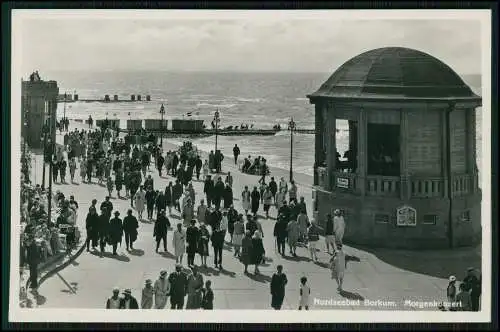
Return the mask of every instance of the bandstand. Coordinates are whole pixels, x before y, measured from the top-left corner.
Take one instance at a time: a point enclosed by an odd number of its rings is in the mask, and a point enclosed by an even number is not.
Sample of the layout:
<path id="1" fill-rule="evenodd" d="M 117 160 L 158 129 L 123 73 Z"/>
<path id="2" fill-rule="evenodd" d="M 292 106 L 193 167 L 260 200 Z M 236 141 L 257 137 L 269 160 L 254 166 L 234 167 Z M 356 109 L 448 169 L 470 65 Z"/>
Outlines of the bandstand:
<path id="1" fill-rule="evenodd" d="M 410 248 L 443 248 L 478 244 L 481 239 L 481 194 L 478 184 L 478 172 L 476 164 L 476 108 L 481 106 L 481 100 L 449 66 L 428 54 L 408 48 L 388 47 L 365 52 L 344 63 L 317 91 L 307 96 L 315 107 L 315 176 L 313 193 L 315 216 L 321 226 L 324 222 L 326 214 L 337 208 L 343 211 L 346 222 L 345 242 L 375 247 Z M 336 136 L 338 119 L 348 122 L 349 142 L 344 162 L 337 151 Z"/>

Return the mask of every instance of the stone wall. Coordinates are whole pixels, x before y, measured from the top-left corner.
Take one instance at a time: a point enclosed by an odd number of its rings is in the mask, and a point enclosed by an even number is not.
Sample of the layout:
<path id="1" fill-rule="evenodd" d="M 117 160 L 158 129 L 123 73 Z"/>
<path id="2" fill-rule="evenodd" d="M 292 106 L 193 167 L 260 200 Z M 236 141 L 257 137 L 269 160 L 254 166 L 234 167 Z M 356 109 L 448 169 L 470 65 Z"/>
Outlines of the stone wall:
<path id="1" fill-rule="evenodd" d="M 417 226 L 397 226 L 396 209 L 402 206 L 403 202 L 398 198 L 364 197 L 338 193 L 330 193 L 317 191 L 319 225 L 324 226 L 326 214 L 337 208 L 343 210 L 345 214 L 346 228 L 344 241 L 349 244 L 356 244 L 377 247 L 420 249 L 445 248 L 449 247 L 448 232 L 448 216 L 449 202 L 448 198 L 420 199 L 411 199 L 406 203 L 417 210 Z M 453 234 L 455 246 L 463 246 L 472 245 L 480 241 L 481 228 L 480 205 L 480 195 L 476 195 L 453 199 Z M 470 221 L 459 220 L 463 212 L 468 210 L 470 214 Z M 434 215 L 435 219 L 429 216 Z M 382 216 L 388 219 L 380 218 Z"/>

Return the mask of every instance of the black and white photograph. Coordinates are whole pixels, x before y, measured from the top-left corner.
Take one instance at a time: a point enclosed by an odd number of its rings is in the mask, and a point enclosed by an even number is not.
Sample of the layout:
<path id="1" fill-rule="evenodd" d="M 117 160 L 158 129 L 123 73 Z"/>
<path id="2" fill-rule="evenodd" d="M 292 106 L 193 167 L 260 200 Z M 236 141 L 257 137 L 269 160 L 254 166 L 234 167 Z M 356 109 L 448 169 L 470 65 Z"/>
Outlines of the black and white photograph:
<path id="1" fill-rule="evenodd" d="M 488 10 L 277 10 L 25 10 L 12 10 L 11 211 L 9 320 L 19 322 L 394 322 L 488 322 L 491 314 L 491 18 Z"/>

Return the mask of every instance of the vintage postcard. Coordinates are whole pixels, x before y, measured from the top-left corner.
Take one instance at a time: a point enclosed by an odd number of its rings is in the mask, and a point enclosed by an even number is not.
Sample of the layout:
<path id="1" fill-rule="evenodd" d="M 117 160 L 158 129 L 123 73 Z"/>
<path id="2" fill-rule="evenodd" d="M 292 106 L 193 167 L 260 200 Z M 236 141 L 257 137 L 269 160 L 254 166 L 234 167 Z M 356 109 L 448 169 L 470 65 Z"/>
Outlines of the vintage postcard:
<path id="1" fill-rule="evenodd" d="M 491 311 L 491 144 L 491 16 L 488 10 L 324 10 L 320 11 L 48 10 L 12 10 L 12 212 L 10 296 L 9 319 L 18 322 L 489 322 Z"/>

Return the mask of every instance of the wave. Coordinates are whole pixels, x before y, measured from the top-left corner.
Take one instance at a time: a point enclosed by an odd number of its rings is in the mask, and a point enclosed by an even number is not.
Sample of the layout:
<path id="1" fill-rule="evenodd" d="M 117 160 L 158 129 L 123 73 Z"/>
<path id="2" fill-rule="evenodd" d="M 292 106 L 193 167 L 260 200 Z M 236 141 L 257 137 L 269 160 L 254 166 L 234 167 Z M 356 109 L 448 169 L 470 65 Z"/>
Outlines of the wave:
<path id="1" fill-rule="evenodd" d="M 203 107 L 218 108 L 231 108 L 237 105 L 235 104 L 219 104 L 203 103 L 199 103 L 195 106 L 199 107 Z"/>
<path id="2" fill-rule="evenodd" d="M 228 98 L 233 99 L 239 102 L 262 102 L 266 99 L 260 98 L 252 98 L 234 97 L 230 97 Z"/>

